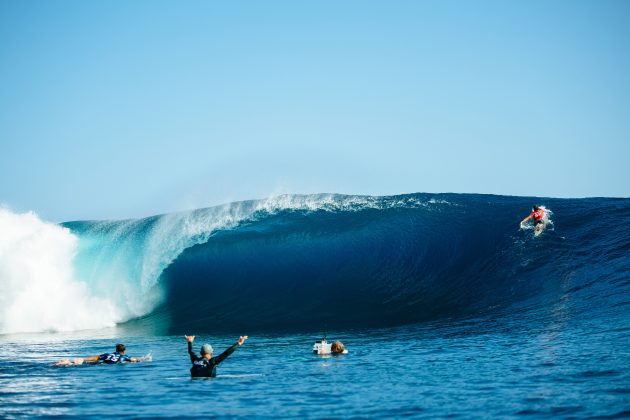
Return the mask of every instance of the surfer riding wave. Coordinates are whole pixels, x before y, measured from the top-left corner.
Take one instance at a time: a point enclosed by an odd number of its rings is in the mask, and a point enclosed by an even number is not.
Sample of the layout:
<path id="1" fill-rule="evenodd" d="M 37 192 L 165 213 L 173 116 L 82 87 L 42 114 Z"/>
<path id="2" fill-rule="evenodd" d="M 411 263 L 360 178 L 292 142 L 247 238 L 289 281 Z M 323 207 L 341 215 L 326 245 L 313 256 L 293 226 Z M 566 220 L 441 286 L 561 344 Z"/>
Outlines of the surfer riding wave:
<path id="1" fill-rule="evenodd" d="M 534 234 L 536 236 L 540 235 L 546 227 L 549 222 L 549 215 L 550 211 L 543 206 L 534 205 L 530 214 L 520 222 L 520 228 L 525 229 L 527 225 L 526 224 L 531 220 L 533 220 Z"/>

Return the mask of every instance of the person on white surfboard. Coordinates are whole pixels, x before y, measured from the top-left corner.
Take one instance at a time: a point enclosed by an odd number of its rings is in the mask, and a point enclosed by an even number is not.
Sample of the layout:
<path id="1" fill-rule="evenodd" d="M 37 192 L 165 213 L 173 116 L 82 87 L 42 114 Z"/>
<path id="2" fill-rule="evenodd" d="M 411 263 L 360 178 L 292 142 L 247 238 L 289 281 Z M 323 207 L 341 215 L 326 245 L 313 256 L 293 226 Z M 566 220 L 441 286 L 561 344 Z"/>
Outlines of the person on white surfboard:
<path id="1" fill-rule="evenodd" d="M 524 224 L 528 222 L 532 218 L 534 221 L 534 235 L 536 236 L 540 235 L 545 228 L 546 225 L 545 218 L 546 215 L 545 208 L 540 206 L 534 205 L 532 208 L 532 213 L 521 221 L 520 224 L 521 228 L 523 228 Z"/>
<path id="2" fill-rule="evenodd" d="M 116 351 L 112 353 L 105 353 L 100 355 L 83 358 L 77 358 L 72 361 L 65 359 L 56 363 L 55 366 L 72 365 L 80 365 L 86 363 L 94 363 L 113 364 L 129 362 L 133 363 L 145 361 L 141 358 L 130 357 L 125 354 L 126 349 L 124 344 L 116 344 Z"/>

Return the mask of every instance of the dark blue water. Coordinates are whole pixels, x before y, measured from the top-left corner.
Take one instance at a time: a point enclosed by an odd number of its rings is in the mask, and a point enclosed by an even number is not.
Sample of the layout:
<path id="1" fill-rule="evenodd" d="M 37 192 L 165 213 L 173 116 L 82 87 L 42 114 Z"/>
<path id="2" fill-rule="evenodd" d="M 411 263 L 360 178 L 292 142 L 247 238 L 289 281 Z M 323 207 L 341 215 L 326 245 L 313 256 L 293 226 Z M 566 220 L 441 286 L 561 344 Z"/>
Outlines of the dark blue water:
<path id="1" fill-rule="evenodd" d="M 76 222 L 65 224 L 80 240 L 75 270 L 97 296 L 109 297 L 130 320 L 113 328 L 79 332 L 40 332 L 0 335 L 0 412 L 3 416 L 42 415 L 152 417 L 170 416 L 325 417 L 552 417 L 630 417 L 630 199 L 563 200 L 471 195 L 411 195 L 381 198 L 333 196 L 290 197 L 269 202 L 250 202 L 134 221 L 112 222 Z M 219 367 L 216 380 L 191 380 L 183 333 L 197 334 L 196 347 L 208 340 L 218 352 L 233 343 L 239 335 L 248 334 L 251 339 Z M 50 363 L 66 357 L 81 357 L 112 351 L 116 342 L 125 342 L 131 357 L 153 352 L 152 362 L 114 366 L 49 367 Z M 539 238 L 517 225 L 536 202 L 552 209 L 551 224 Z M 343 342 L 351 353 L 336 358 L 311 355 L 312 343 L 324 331 Z M 105 286 L 118 283 L 115 294 Z"/>
<path id="2" fill-rule="evenodd" d="M 404 416 L 444 417 L 449 416 L 471 417 L 488 416 L 515 417 L 526 415 L 576 417 L 628 415 L 630 392 L 628 368 L 630 328 L 621 316 L 608 325 L 586 320 L 574 320 L 565 303 L 559 303 L 544 314 L 539 314 L 543 320 L 519 325 L 494 319 L 431 323 L 427 325 L 379 330 L 336 332 L 334 336 L 343 340 L 350 351 L 348 355 L 328 358 L 309 354 L 314 336 L 303 334 L 279 335 L 271 334 L 255 335 L 218 368 L 218 377 L 210 380 L 191 380 L 188 375 L 189 364 L 183 338 L 179 336 L 138 336 L 102 331 L 95 340 L 91 335 L 3 337 L 0 346 L 0 408 L 5 416 L 36 415 L 117 416 L 140 417 L 176 416 L 347 417 Z M 112 343 L 125 340 L 130 355 L 142 355 L 152 349 L 153 363 L 114 366 L 50 367 L 45 365 L 64 357 L 96 354 L 111 350 Z M 217 350 L 230 346 L 236 337 L 203 335 L 196 342 L 210 341 Z"/>

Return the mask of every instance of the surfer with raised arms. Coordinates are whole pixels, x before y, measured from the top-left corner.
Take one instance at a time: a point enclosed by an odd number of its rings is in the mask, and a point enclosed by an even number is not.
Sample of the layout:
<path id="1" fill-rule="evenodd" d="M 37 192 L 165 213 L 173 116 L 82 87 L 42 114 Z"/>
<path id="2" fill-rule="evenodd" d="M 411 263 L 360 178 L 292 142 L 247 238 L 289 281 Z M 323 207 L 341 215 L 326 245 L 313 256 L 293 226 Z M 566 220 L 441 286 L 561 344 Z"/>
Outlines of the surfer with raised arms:
<path id="1" fill-rule="evenodd" d="M 84 363 L 97 363 L 101 362 L 105 364 L 113 364 L 127 362 L 134 363 L 144 361 L 140 358 L 135 358 L 127 356 L 125 354 L 126 349 L 124 344 L 117 344 L 116 347 L 115 352 L 111 353 L 105 353 L 100 355 L 83 358 L 77 358 L 72 362 L 68 359 L 61 360 L 54 365 L 80 365 Z"/>
<path id="2" fill-rule="evenodd" d="M 213 357 L 213 349 L 211 345 L 206 343 L 201 348 L 201 357 L 198 357 L 193 351 L 192 346 L 195 336 L 184 336 L 188 344 L 188 352 L 193 366 L 190 370 L 192 377 L 216 377 L 216 366 L 226 359 L 230 355 L 239 347 L 243 344 L 248 337 L 246 336 L 240 336 L 237 342 L 222 353 L 216 357 Z"/>
<path id="3" fill-rule="evenodd" d="M 528 222 L 532 218 L 534 221 L 534 225 L 535 235 L 538 236 L 544 230 L 545 226 L 545 217 L 546 215 L 545 208 L 540 206 L 534 205 L 532 208 L 532 213 L 521 221 L 520 224 L 521 228 L 523 228 L 524 224 Z"/>

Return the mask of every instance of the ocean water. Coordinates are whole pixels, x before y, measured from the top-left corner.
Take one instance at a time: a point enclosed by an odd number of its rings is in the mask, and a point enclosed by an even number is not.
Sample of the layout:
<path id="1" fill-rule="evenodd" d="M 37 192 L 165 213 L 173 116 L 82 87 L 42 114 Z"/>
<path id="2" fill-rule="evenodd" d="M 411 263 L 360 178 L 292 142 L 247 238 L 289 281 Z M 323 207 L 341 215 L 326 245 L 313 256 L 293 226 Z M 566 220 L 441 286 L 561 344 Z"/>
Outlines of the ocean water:
<path id="1" fill-rule="evenodd" d="M 385 417 L 622 418 L 630 415 L 630 199 L 589 199 L 571 200 L 452 194 L 414 194 L 388 197 L 366 197 L 327 195 L 278 197 L 137 220 L 47 223 L 32 215 L 0 210 L 0 287 L 0 417 L 42 416 L 113 417 L 305 417 L 310 418 Z M 217 379 L 191 380 L 184 334 L 196 334 L 195 348 L 209 341 L 218 353 L 245 333 L 251 338 L 219 367 Z M 126 344 L 129 356 L 153 355 L 150 362 L 109 366 L 49 366 L 62 358 L 84 357 L 111 351 L 118 341 Z M 551 209 L 551 220 L 541 237 L 517 225 L 535 203 Z M 324 333 L 344 342 L 350 354 L 334 357 L 312 355 L 312 344 Z"/>

